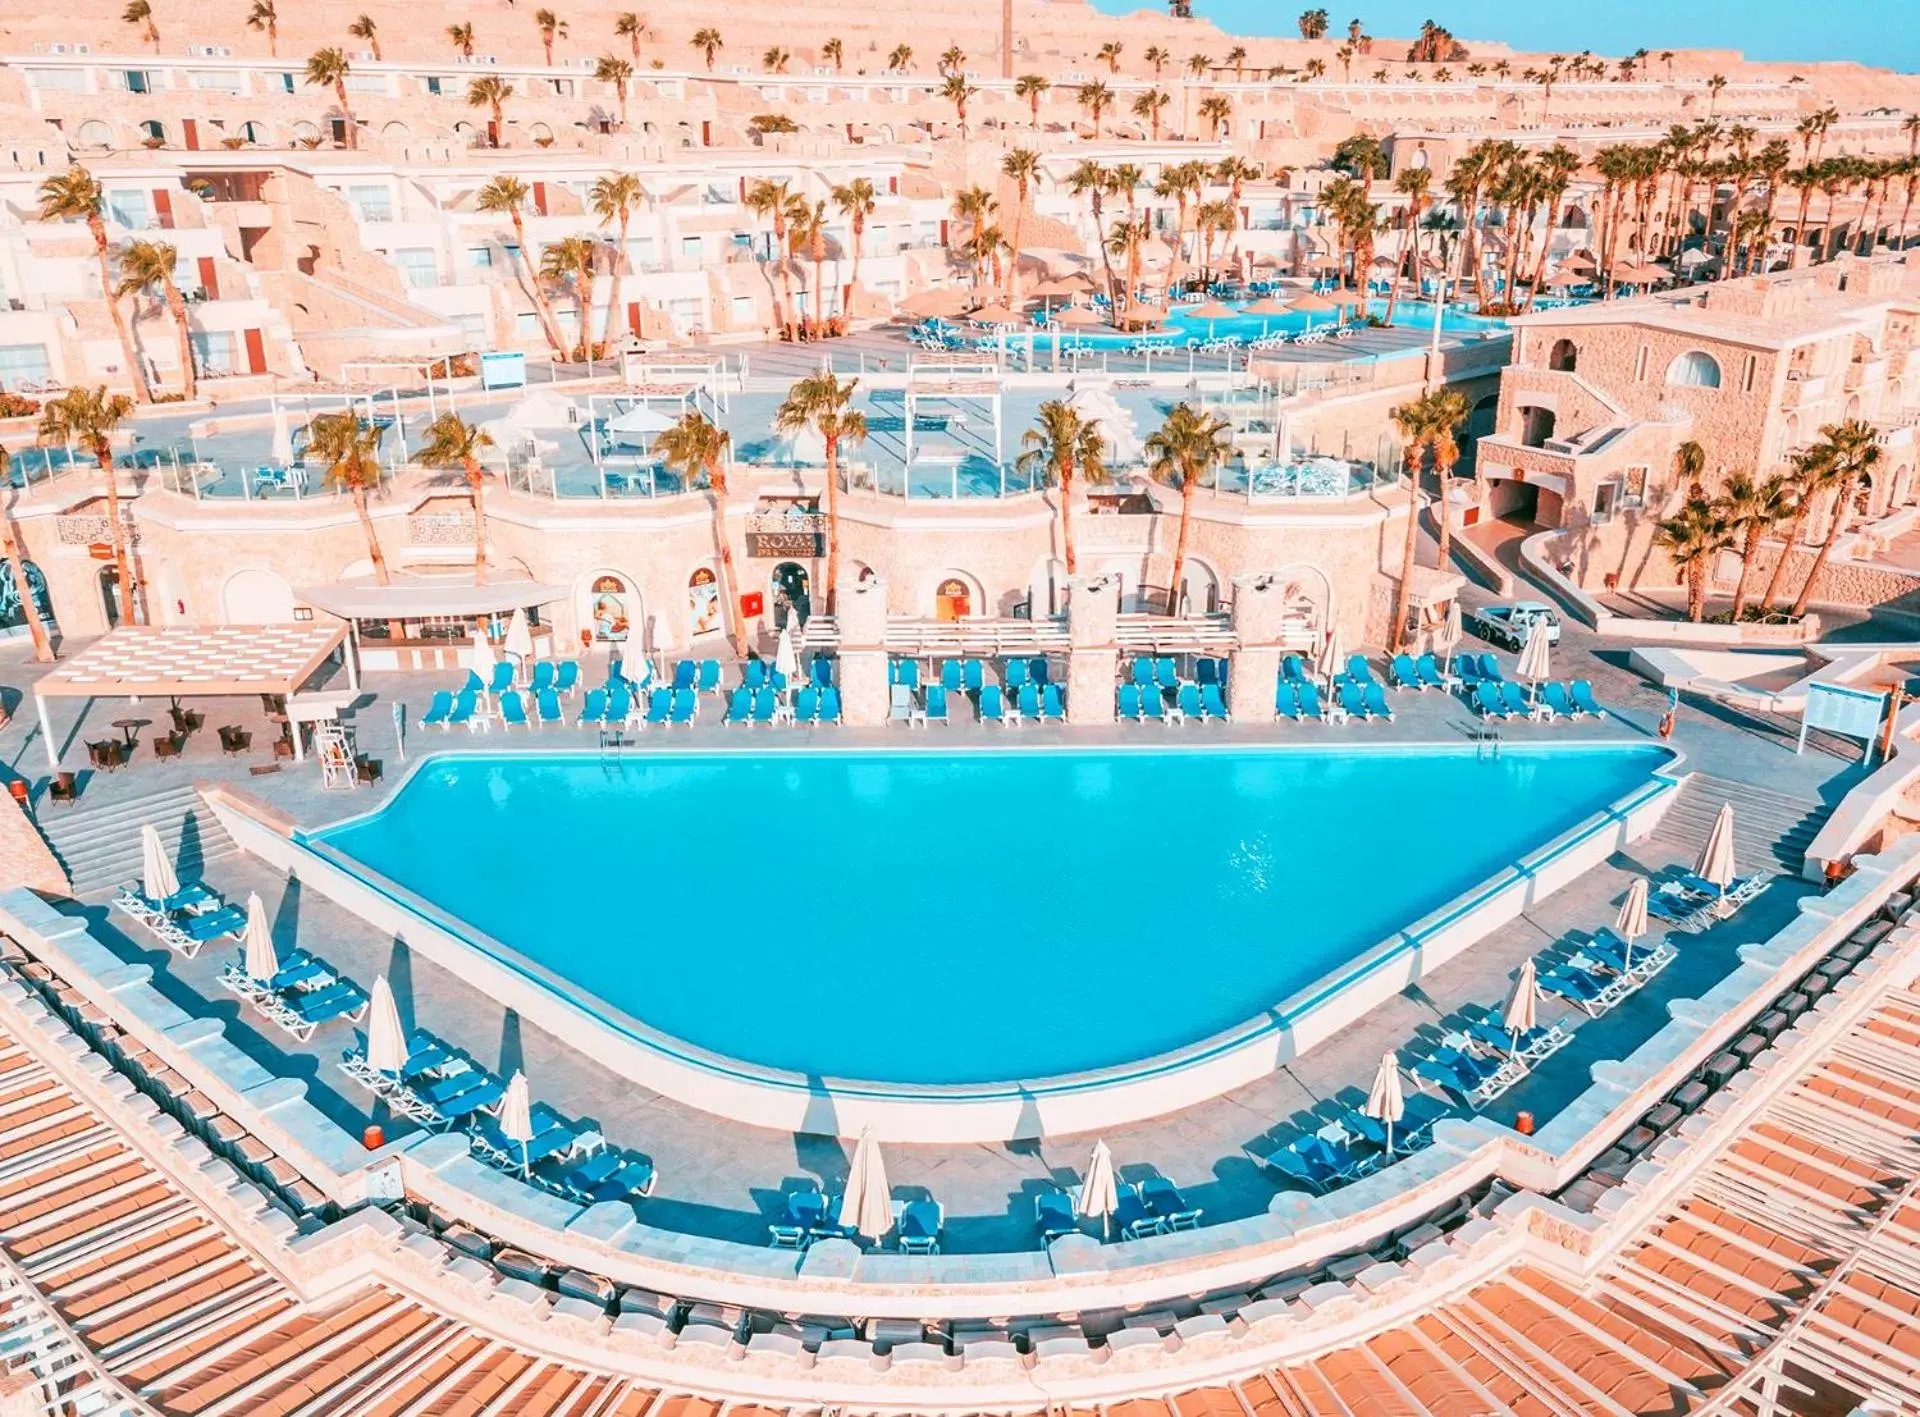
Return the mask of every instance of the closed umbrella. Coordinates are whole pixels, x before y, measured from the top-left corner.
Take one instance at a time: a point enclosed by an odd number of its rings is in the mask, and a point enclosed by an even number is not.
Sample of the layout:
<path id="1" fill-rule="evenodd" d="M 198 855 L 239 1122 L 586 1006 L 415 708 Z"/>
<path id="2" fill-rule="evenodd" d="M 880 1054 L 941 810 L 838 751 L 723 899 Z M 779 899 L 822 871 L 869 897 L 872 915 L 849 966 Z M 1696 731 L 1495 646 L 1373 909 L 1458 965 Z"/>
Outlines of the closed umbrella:
<path id="1" fill-rule="evenodd" d="M 251 893 L 247 902 L 247 918 L 244 936 L 244 969 L 249 979 L 263 983 L 272 979 L 279 971 L 279 963 L 264 905 L 257 893 Z"/>
<path id="2" fill-rule="evenodd" d="M 1648 931 L 1648 879 L 1642 875 L 1633 881 L 1616 920 L 1615 929 L 1625 944 L 1624 963 L 1630 967 L 1633 942 Z"/>
<path id="3" fill-rule="evenodd" d="M 800 668 L 797 651 L 794 643 L 791 623 L 781 628 L 776 649 L 774 668 L 791 685 L 797 680 Z"/>
<path id="4" fill-rule="evenodd" d="M 668 617 L 656 614 L 649 621 L 650 633 L 649 644 L 651 652 L 659 660 L 659 672 L 663 678 L 666 672 L 665 657 L 677 648 L 671 621 Z M 630 641 L 633 634 L 630 629 Z"/>
<path id="5" fill-rule="evenodd" d="M 1518 1038 L 1532 1032 L 1537 1025 L 1537 1006 L 1538 990 L 1535 964 L 1531 958 L 1523 962 L 1505 1006 L 1502 1024 L 1517 1044 Z"/>
<path id="6" fill-rule="evenodd" d="M 1385 1124 L 1387 1137 L 1386 1148 L 1390 1156 L 1393 1150 L 1393 1127 L 1404 1115 L 1405 1108 L 1403 1088 L 1396 1053 L 1388 1050 L 1383 1055 L 1365 1106 L 1365 1115 Z"/>
<path id="7" fill-rule="evenodd" d="M 1434 648 L 1444 656 L 1443 667 L 1450 674 L 1452 653 L 1463 637 L 1462 611 L 1456 598 L 1449 603 L 1446 617 L 1434 633 Z"/>
<path id="8" fill-rule="evenodd" d="M 522 1071 L 516 1070 L 510 1080 L 497 1114 L 500 1131 L 510 1141 L 521 1146 L 521 1162 L 523 1173 L 527 1170 L 526 1146 L 533 1138 L 529 1090 L 527 1079 Z"/>
<path id="9" fill-rule="evenodd" d="M 1075 1212 L 1084 1218 L 1098 1218 L 1102 1225 L 1103 1237 L 1110 1235 L 1110 1219 L 1118 1204 L 1116 1176 L 1111 1152 L 1104 1140 L 1096 1140 L 1080 1187 Z"/>
<path id="10" fill-rule="evenodd" d="M 1695 873 L 1724 893 L 1736 876 L 1733 834 L 1734 823 L 1732 805 L 1728 802 L 1721 807 L 1695 868 Z"/>
<path id="11" fill-rule="evenodd" d="M 893 1227 L 893 1216 L 890 1189 L 881 1154 L 869 1128 L 864 1127 L 858 1141 L 837 1217 L 840 1226 L 877 1242 Z"/>
<path id="12" fill-rule="evenodd" d="M 1534 699 L 1538 697 L 1540 683 L 1550 676 L 1550 645 L 1543 629 L 1536 625 L 1529 634 L 1524 644 L 1516 666 L 1518 676 L 1531 682 Z"/>
<path id="13" fill-rule="evenodd" d="M 1342 668 L 1342 662 L 1345 657 L 1343 639 L 1337 624 L 1330 632 L 1323 648 L 1320 660 L 1316 668 L 1321 677 L 1325 679 L 1330 693 L 1333 681 Z"/>
<path id="14" fill-rule="evenodd" d="M 531 659 L 533 652 L 533 643 L 529 621 L 524 608 L 516 607 L 509 622 L 503 643 L 506 653 L 523 662 Z"/>
<path id="15" fill-rule="evenodd" d="M 369 1067 L 381 1073 L 398 1074 L 405 1065 L 408 1054 L 404 1031 L 393 994 L 386 976 L 377 976 L 372 992 L 368 1024 L 367 1061 Z"/>
<path id="16" fill-rule="evenodd" d="M 294 458 L 291 429 L 286 410 L 276 399 L 273 406 L 273 423 L 271 453 L 272 461 L 282 466 L 290 465 Z"/>
<path id="17" fill-rule="evenodd" d="M 142 871 L 143 888 L 147 899 L 157 905 L 169 901 L 179 894 L 180 887 L 171 858 L 155 827 L 149 822 L 143 822 L 141 828 L 143 866 Z"/>
<path id="18" fill-rule="evenodd" d="M 490 683 L 493 669 L 497 661 L 496 652 L 484 629 L 476 627 L 466 653 L 467 666 L 482 679 L 483 683 Z"/>

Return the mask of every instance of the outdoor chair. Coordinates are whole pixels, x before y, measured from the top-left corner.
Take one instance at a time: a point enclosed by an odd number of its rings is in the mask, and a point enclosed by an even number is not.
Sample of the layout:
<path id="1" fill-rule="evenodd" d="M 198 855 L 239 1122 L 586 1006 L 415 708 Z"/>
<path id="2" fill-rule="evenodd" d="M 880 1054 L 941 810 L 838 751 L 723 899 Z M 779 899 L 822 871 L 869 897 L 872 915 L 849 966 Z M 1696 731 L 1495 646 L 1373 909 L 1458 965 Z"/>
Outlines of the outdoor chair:
<path id="1" fill-rule="evenodd" d="M 62 771 L 54 776 L 49 783 L 48 792 L 50 800 L 71 805 L 76 802 L 80 792 L 76 775 L 68 771 Z"/>
<path id="2" fill-rule="evenodd" d="M 230 756 L 241 754 L 250 750 L 252 736 L 251 732 L 234 725 L 218 728 L 218 734 L 223 752 Z"/>

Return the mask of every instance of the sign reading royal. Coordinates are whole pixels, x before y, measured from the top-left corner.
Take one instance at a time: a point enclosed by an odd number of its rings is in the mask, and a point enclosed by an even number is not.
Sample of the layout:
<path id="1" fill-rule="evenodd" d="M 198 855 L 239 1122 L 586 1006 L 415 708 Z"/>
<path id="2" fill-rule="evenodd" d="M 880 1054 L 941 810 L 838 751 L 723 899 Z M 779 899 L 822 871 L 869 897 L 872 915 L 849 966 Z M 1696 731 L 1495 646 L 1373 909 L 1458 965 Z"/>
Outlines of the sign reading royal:
<path id="1" fill-rule="evenodd" d="M 804 512 L 758 513 L 749 517 L 745 535 L 747 556 L 754 559 L 810 559 L 824 557 L 827 545 L 826 518 L 818 513 Z"/>

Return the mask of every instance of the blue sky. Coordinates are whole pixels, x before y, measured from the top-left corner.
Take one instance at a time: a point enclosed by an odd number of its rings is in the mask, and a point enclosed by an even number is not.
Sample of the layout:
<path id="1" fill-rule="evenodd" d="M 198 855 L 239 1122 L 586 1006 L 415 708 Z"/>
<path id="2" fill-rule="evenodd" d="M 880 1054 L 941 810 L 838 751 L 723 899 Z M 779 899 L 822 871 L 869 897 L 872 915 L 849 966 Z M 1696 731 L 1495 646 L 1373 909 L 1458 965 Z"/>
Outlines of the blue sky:
<path id="1" fill-rule="evenodd" d="M 1459 36 L 1505 40 L 1517 49 L 1574 52 L 1584 49 L 1615 56 L 1640 48 L 1737 48 L 1758 59 L 1849 59 L 1910 72 L 1920 69 L 1920 0 L 1738 0 L 1601 0 L 1584 4 L 1543 3 L 1539 0 L 1357 0 L 1346 10 L 1324 0 L 1337 32 L 1354 16 L 1362 19 L 1370 33 L 1382 36 L 1413 35 L 1423 20 L 1431 17 Z M 1195 11 L 1227 30 L 1245 33 L 1292 33 L 1296 15 L 1308 5 L 1287 0 L 1195 0 Z M 1093 0 L 1097 7 L 1113 14 L 1143 8 L 1138 0 Z"/>

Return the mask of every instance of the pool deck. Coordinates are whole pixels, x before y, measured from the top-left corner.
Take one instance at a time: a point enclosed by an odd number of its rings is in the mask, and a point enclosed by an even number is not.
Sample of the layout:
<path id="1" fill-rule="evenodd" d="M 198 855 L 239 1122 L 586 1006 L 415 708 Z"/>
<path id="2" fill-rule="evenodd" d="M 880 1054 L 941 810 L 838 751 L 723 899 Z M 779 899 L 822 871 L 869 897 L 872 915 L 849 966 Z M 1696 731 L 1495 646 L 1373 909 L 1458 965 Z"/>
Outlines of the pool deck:
<path id="1" fill-rule="evenodd" d="M 235 898 L 257 890 L 273 916 L 279 948 L 304 945 L 364 984 L 387 974 L 407 1020 L 444 1036 L 503 1073 L 524 1067 L 538 1097 L 655 1160 L 660 1185 L 640 1209 L 648 1223 L 759 1244 L 780 1191 L 814 1183 L 832 1192 L 845 1177 L 849 1144 L 725 1122 L 639 1088 L 328 901 L 243 856 L 210 866 L 208 879 Z M 1559 891 L 1332 1040 L 1262 1080 L 1179 1113 L 1105 1132 L 1124 1175 L 1165 1174 L 1214 1220 L 1260 1213 L 1278 1188 L 1245 1157 L 1243 1147 L 1362 1099 L 1382 1052 L 1430 1042 L 1465 1008 L 1499 1008 L 1518 964 L 1575 932 L 1610 923 L 1632 874 L 1676 864 L 1686 852 L 1651 839 Z M 710 699 L 697 726 L 663 735 L 679 748 L 795 746 L 804 741 L 859 747 L 1337 743 L 1462 741 L 1473 718 L 1457 698 L 1397 694 L 1394 723 L 1345 726 L 1253 724 L 1002 729 L 958 721 L 942 729 L 727 729 Z M 1782 879 L 1732 920 L 1701 936 L 1681 936 L 1680 958 L 1649 987 L 1597 1022 L 1546 1001 L 1541 1015 L 1579 1025 L 1574 1043 L 1497 1102 L 1488 1114 L 1506 1122 L 1523 1109 L 1544 1123 L 1588 1084 L 1591 1062 L 1622 1057 L 1666 1022 L 1668 1000 L 1695 996 L 1735 967 L 1737 947 L 1772 935 L 1811 887 Z M 255 794 L 308 827 L 374 808 L 400 776 L 390 703 L 405 703 L 411 719 L 448 676 L 379 675 L 355 720 L 361 750 L 386 760 L 389 779 L 376 791 L 323 792 L 312 768 L 251 776 L 266 757 L 222 758 L 210 731 L 195 738 L 180 762 L 157 763 L 143 750 L 131 767 L 88 780 L 78 814 L 197 782 L 223 781 Z M 886 1147 L 889 1173 L 899 1196 L 921 1189 L 946 1205 L 949 1253 L 1031 1247 L 1031 1192 L 1079 1176 L 1092 1137 L 1060 1137 L 1038 1143 Z M 232 1037 L 277 1072 L 310 1080 L 315 1100 L 354 1131 L 369 1120 L 400 1128 L 333 1067 L 354 1034 L 336 1023 L 303 1046 L 255 1023 L 215 980 L 230 951 L 213 947 L 191 962 L 170 955 L 94 898 L 77 905 L 108 944 L 143 964 L 189 1008 L 233 1022 Z M 1674 740 L 1693 769 L 1831 803 L 1859 773 L 1851 762 L 1819 751 L 1798 758 L 1776 724 L 1732 718 L 1710 705 L 1684 708 Z M 1599 724 L 1509 725 L 1507 742 L 1647 741 L 1665 697 L 1625 670 L 1624 652 L 1600 650 L 1571 626 L 1555 671 L 1589 676 L 1615 717 Z M 594 747 L 593 736 L 570 729 L 508 735 L 413 731 L 410 752 Z M 44 776 L 44 751 L 27 713 L 0 732 L 0 757 L 36 783 Z M 258 702 L 211 703 L 208 726 L 234 721 L 264 731 Z M 697 930 L 660 952 L 660 967 L 697 967 L 704 940 Z M 102 700 L 73 734 L 75 744 L 127 710 Z M 0 663 L 0 684 L 17 691 L 32 677 L 16 650 Z M 1382 862 L 1415 848 L 1382 822 Z M 530 889 L 577 889 L 577 883 L 531 882 Z"/>

